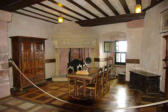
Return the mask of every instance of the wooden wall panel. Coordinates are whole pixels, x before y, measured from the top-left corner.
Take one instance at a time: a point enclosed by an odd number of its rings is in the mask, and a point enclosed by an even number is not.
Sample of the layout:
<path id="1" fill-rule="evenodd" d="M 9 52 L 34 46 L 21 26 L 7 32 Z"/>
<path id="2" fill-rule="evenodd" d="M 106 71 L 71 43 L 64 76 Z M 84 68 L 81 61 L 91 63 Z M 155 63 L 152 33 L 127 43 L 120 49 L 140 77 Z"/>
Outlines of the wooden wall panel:
<path id="1" fill-rule="evenodd" d="M 140 64 L 140 60 L 138 59 L 126 59 L 126 63 L 133 64 Z"/>

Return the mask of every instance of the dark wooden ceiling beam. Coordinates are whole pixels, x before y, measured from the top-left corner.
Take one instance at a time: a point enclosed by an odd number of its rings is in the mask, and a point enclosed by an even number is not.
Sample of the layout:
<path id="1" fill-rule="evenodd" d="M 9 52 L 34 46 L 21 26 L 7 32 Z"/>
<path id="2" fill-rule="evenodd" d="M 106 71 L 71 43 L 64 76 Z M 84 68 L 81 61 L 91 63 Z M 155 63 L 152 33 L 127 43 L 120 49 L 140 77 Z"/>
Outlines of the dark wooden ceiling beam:
<path id="1" fill-rule="evenodd" d="M 59 17 L 59 15 L 54 14 L 44 10 L 38 8 L 33 6 L 30 6 L 28 7 L 38 11 L 51 15 L 57 17 Z M 64 19 L 68 21 L 73 21 L 69 19 L 64 17 Z"/>
<path id="2" fill-rule="evenodd" d="M 47 8 L 57 12 L 59 13 L 67 16 L 75 19 L 79 21 L 80 20 L 82 20 L 78 18 L 69 14 L 63 12 L 49 6 L 42 3 L 37 3 L 40 5 Z"/>
<path id="3" fill-rule="evenodd" d="M 22 1 L 23 0 L 0 0 L 0 8 L 1 10 L 5 10 L 5 7 L 9 7 L 18 3 Z"/>
<path id="4" fill-rule="evenodd" d="M 106 13 L 99 7 L 93 2 L 90 0 L 84 0 L 88 3 L 98 11 L 104 15 L 104 16 L 108 17 L 109 15 Z"/>
<path id="5" fill-rule="evenodd" d="M 109 1 L 110 0 L 103 0 L 103 1 L 111 10 L 115 15 L 120 15 L 116 9 L 114 7 Z"/>
<path id="6" fill-rule="evenodd" d="M 77 3 L 73 0 L 66 0 L 69 2 L 82 10 L 86 12 L 94 17 L 98 18 L 100 17 L 96 15 L 82 6 Z"/>
<path id="7" fill-rule="evenodd" d="M 151 8 L 164 1 L 165 0 L 161 0 L 156 2 L 154 3 L 156 4 L 152 4 L 148 7 L 142 10 L 145 12 Z M 152 3 L 152 2 L 151 1 L 151 3 Z"/>
<path id="8" fill-rule="evenodd" d="M 126 14 L 130 14 L 130 11 L 126 2 L 126 0 L 119 0 L 126 13 Z"/>
<path id="9" fill-rule="evenodd" d="M 86 16 L 76 11 L 71 9 L 68 7 L 61 4 L 62 6 L 61 7 L 76 14 L 86 19 L 91 19 Z M 53 0 L 47 0 L 57 5 L 59 4 L 57 1 Z"/>
<path id="10" fill-rule="evenodd" d="M 26 12 L 27 12 L 41 16 L 55 21 L 57 21 L 59 20 L 51 17 L 49 17 L 44 15 L 30 10 L 24 9 L 20 9 L 22 10 Z"/>
<path id="11" fill-rule="evenodd" d="M 21 12 L 15 11 L 13 12 L 15 13 L 29 17 L 41 20 L 47 22 L 57 24 L 57 23 L 49 20 L 38 17 L 27 14 Z"/>
<path id="12" fill-rule="evenodd" d="M 18 3 L 19 3 L 23 0 L 15 0 L 13 1 L 7 0 L 11 2 L 7 2 L 9 3 L 5 2 L 8 4 L 6 5 L 5 6 L 9 7 L 17 4 Z M 2 0 L 4 1 L 8 1 L 6 0 Z"/>
<path id="13" fill-rule="evenodd" d="M 12 11 L 12 12 L 17 10 L 20 9 L 33 5 L 37 3 L 39 3 L 43 1 L 46 1 L 44 0 L 18 0 L 20 1 L 17 0 L 16 3 L 10 4 L 8 7 L 8 5 L 3 7 L 2 9 L 4 10 L 11 11 Z"/>
<path id="14" fill-rule="evenodd" d="M 86 27 L 93 26 L 103 25 L 112 24 L 124 22 L 126 22 L 134 20 L 144 19 L 145 13 L 141 13 L 139 14 L 126 14 L 117 16 L 113 16 L 100 18 L 88 20 L 77 21 L 76 23 L 77 23 L 82 26 Z"/>
<path id="15" fill-rule="evenodd" d="M 136 4 L 138 4 L 142 5 L 142 4 L 141 0 L 136 0 Z"/>
<path id="16" fill-rule="evenodd" d="M 151 5 L 153 5 L 157 4 L 157 0 L 151 0 Z"/>

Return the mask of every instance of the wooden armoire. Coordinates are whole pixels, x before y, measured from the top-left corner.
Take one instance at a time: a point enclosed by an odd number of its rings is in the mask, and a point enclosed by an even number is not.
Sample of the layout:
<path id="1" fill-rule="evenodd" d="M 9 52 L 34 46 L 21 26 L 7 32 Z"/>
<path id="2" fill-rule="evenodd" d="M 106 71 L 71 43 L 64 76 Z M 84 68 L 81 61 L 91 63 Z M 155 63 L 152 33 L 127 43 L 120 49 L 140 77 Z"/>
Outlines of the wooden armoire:
<path id="1" fill-rule="evenodd" d="M 37 84 L 45 80 L 45 39 L 43 38 L 26 37 L 20 36 L 16 36 L 14 37 L 10 37 L 12 41 L 12 58 L 16 64 L 27 77 L 32 81 Z M 31 84 L 25 79 L 21 75 L 13 66 L 13 85 L 15 90 L 21 90 L 24 88 L 31 86 Z"/>

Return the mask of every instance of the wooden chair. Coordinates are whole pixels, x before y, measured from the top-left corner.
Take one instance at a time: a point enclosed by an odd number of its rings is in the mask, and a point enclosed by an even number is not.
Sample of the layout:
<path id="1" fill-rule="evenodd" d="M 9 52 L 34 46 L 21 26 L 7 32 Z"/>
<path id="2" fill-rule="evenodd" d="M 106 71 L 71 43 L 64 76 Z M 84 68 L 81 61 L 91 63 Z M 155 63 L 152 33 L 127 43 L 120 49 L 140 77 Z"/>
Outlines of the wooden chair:
<path id="1" fill-rule="evenodd" d="M 81 83 L 83 82 L 77 79 L 68 79 L 68 84 L 69 92 L 69 96 L 71 96 L 71 92 L 73 91 L 73 95 L 76 96 L 80 95 L 79 94 L 79 90 L 83 84 Z"/>
<path id="2" fill-rule="evenodd" d="M 68 77 L 68 86 L 69 96 L 71 96 L 71 92 L 73 89 L 74 93 L 72 94 L 75 94 L 74 87 L 75 89 L 75 80 L 69 79 Z"/>
<path id="3" fill-rule="evenodd" d="M 69 96 L 71 96 L 71 92 L 73 91 L 73 93 L 76 97 L 78 94 L 78 90 L 82 84 L 81 83 L 79 80 L 73 79 L 69 79 L 68 77 L 68 84 Z M 68 67 L 68 74 L 75 74 L 74 70 L 71 66 L 69 69 Z"/>
<path id="4" fill-rule="evenodd" d="M 103 82 L 102 80 L 103 84 L 103 90 L 102 91 L 104 96 L 110 89 L 110 83 L 109 78 L 110 68 L 109 70 L 106 66 L 104 69 L 103 76 Z"/>
<path id="5" fill-rule="evenodd" d="M 69 96 L 71 96 L 71 91 L 74 90 L 75 84 L 75 80 L 71 79 L 68 78 L 68 86 Z M 74 68 L 70 66 L 68 68 L 68 72 L 67 70 L 68 74 L 74 74 Z M 75 94 L 74 92 L 73 94 Z M 72 89 L 71 90 L 71 88 L 72 88 Z"/>
<path id="6" fill-rule="evenodd" d="M 85 88 L 89 89 L 90 96 L 92 96 L 92 91 L 94 91 L 94 94 L 93 95 L 95 99 L 97 98 L 98 86 L 98 72 L 96 76 L 96 77 L 93 81 L 86 85 L 88 86 Z"/>
<path id="7" fill-rule="evenodd" d="M 100 68 L 98 74 L 98 80 L 97 78 L 98 82 L 98 91 L 97 92 L 99 93 L 96 93 L 100 96 L 103 96 L 103 91 L 102 93 L 103 87 L 103 70 L 104 69 Z"/>

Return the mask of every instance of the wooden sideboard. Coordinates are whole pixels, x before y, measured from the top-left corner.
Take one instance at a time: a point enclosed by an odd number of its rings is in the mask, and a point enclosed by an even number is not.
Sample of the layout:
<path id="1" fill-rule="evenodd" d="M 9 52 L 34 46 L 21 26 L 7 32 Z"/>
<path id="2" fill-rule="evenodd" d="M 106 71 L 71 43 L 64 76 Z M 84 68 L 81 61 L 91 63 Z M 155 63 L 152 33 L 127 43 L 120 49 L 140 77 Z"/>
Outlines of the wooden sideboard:
<path id="1" fill-rule="evenodd" d="M 146 93 L 150 93 L 148 92 L 152 93 L 154 92 L 158 92 L 160 91 L 159 87 L 160 89 L 160 76 L 158 76 L 158 75 L 143 71 L 139 70 L 133 70 L 131 71 L 130 72 L 130 86 L 135 89 L 138 89 Z"/>
<path id="2" fill-rule="evenodd" d="M 45 39 L 41 38 L 28 37 L 18 36 L 16 37 L 10 37 L 12 40 L 12 57 L 14 61 L 21 70 L 29 79 L 35 83 L 38 83 L 45 80 Z M 15 68 L 13 68 L 13 75 L 14 89 L 18 90 L 22 90 L 22 89 L 31 85 L 27 80 L 23 78 Z"/>

